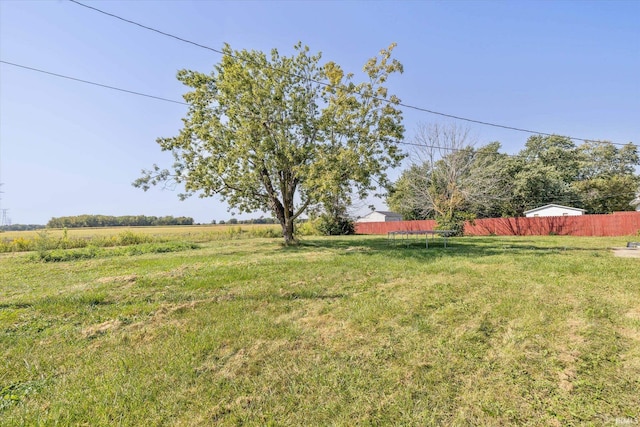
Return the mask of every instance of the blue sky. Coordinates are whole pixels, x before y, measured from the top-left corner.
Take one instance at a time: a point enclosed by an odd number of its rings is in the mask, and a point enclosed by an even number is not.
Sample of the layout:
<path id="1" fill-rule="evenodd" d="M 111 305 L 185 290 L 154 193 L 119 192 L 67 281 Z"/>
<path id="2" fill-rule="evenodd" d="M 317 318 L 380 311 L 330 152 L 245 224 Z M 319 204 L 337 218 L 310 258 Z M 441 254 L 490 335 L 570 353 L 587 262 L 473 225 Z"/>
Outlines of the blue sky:
<path id="1" fill-rule="evenodd" d="M 403 63 L 405 72 L 389 81 L 389 87 L 404 103 L 468 118 L 551 133 L 623 143 L 640 141 L 640 1 L 552 1 L 351 2 L 93 1 L 92 6 L 217 49 L 226 41 L 235 49 L 278 50 L 288 54 L 298 40 L 349 70 L 358 73 L 365 61 L 392 42 L 398 43 L 394 56 Z M 1 203 L 14 223 L 45 223 L 52 217 L 81 214 L 190 216 L 202 223 L 231 218 L 226 205 L 217 198 L 178 200 L 177 192 L 155 188 L 145 193 L 130 184 L 151 164 L 171 165 L 171 155 L 161 152 L 154 139 L 177 134 L 187 107 L 96 87 L 0 64 L 0 182 L 4 183 Z M 180 101 L 185 89 L 174 77 L 181 68 L 210 72 L 221 55 L 170 39 L 65 1 L 0 1 L 0 60 Z M 529 134 L 484 126 L 468 124 L 479 145 L 500 140 L 506 153 L 515 153 L 523 147 Z M 435 115 L 409 110 L 405 112 L 406 139 L 410 141 L 418 122 L 449 122 Z"/>

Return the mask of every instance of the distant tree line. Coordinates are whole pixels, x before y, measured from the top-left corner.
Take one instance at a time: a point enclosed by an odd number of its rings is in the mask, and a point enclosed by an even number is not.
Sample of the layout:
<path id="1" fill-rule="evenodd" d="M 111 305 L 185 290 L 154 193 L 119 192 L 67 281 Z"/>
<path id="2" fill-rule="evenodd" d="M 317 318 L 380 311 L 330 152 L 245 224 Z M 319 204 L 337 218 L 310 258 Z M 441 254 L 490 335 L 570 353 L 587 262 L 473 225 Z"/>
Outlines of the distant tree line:
<path id="1" fill-rule="evenodd" d="M 5 225 L 0 227 L 0 231 L 20 231 L 35 230 L 45 228 L 45 226 L 44 225 L 36 224 L 14 224 L 10 225 Z"/>
<path id="2" fill-rule="evenodd" d="M 217 223 L 222 225 L 226 224 L 230 224 L 234 225 L 239 224 L 277 224 L 278 222 L 273 218 L 262 218 L 250 219 L 240 220 L 236 218 L 232 218 L 226 221 L 225 220 L 221 220 Z M 211 224 L 216 224 L 215 219 Z"/>
<path id="3" fill-rule="evenodd" d="M 194 220 L 190 217 L 182 217 L 164 216 L 160 217 L 139 215 L 135 216 L 118 216 L 92 215 L 80 215 L 76 216 L 70 216 L 53 218 L 47 223 L 46 227 L 51 228 L 69 228 L 92 227 L 106 227 L 129 226 L 156 226 L 179 225 L 194 225 Z"/>

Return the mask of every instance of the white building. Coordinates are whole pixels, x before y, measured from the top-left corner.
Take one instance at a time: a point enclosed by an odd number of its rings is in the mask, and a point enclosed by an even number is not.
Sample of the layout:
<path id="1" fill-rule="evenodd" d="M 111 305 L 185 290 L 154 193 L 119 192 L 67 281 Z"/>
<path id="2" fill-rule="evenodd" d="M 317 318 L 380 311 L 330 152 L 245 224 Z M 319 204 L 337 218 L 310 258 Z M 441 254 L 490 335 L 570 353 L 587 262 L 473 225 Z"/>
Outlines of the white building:
<path id="1" fill-rule="evenodd" d="M 356 222 L 360 223 L 369 222 L 383 222 L 398 221 L 402 221 L 402 215 L 397 213 L 386 211 L 374 211 L 356 220 Z"/>
<path id="2" fill-rule="evenodd" d="M 526 217 L 541 217 L 564 216 L 577 216 L 584 215 L 585 211 L 586 210 L 582 209 L 554 204 L 550 204 L 533 209 L 524 212 Z"/>

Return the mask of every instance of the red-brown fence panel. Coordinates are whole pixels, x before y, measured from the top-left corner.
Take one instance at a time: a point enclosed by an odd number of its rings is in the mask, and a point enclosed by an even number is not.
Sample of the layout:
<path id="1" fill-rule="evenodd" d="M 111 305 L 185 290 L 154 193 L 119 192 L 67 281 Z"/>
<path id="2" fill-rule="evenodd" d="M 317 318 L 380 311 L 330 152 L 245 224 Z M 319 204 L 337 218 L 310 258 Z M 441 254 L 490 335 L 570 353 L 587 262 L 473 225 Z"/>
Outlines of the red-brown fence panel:
<path id="1" fill-rule="evenodd" d="M 574 216 L 540 217 L 528 218 L 522 217 L 481 219 L 465 223 L 465 235 L 515 235 L 548 235 L 599 236 L 617 236 L 636 235 L 640 230 L 640 212 L 617 212 L 609 215 L 590 215 Z M 435 220 L 423 220 L 419 221 L 405 221 L 356 223 L 356 234 L 386 234 L 392 231 L 433 230 L 436 225 Z"/>

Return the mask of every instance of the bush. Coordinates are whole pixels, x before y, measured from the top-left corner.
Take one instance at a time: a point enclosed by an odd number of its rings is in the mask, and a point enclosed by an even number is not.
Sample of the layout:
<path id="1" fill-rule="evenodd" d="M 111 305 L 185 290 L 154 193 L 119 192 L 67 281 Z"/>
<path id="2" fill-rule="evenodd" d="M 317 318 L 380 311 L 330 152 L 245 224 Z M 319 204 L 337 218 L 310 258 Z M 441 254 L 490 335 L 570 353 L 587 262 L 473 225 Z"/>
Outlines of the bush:
<path id="1" fill-rule="evenodd" d="M 473 222 L 475 215 L 468 213 L 460 212 L 456 212 L 450 217 L 436 217 L 436 230 L 453 230 L 452 236 L 464 236 L 464 226 L 467 221 Z"/>
<path id="2" fill-rule="evenodd" d="M 321 235 L 317 228 L 314 220 L 307 220 L 296 224 L 295 232 L 296 236 L 314 236 Z"/>
<path id="3" fill-rule="evenodd" d="M 332 235 L 350 235 L 355 233 L 355 226 L 353 221 L 347 217 L 336 217 L 325 214 L 321 214 L 314 222 L 315 227 L 321 235 L 331 236 Z"/>
<path id="4" fill-rule="evenodd" d="M 35 246 L 32 240 L 20 237 L 15 239 L 11 242 L 11 251 L 20 252 L 25 251 L 29 251 L 34 250 Z"/>

